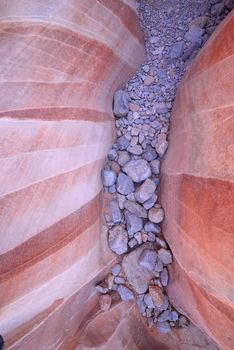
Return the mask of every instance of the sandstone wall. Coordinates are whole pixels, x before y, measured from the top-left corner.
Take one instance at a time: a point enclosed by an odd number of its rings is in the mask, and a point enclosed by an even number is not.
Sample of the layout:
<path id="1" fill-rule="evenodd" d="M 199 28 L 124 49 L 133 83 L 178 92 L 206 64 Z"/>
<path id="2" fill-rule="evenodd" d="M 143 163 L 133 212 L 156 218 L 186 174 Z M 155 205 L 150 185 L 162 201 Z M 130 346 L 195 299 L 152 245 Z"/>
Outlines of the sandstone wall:
<path id="1" fill-rule="evenodd" d="M 7 349 L 71 349 L 76 342 L 75 335 L 91 309 L 95 306 L 97 299 L 94 287 L 96 281 L 100 279 L 114 259 L 106 245 L 106 236 L 102 228 L 101 209 L 102 205 L 100 171 L 109 148 L 114 138 L 112 110 L 112 98 L 114 91 L 127 81 L 144 58 L 143 40 L 133 0 L 56 0 L 44 1 L 2 0 L 0 4 L 0 51 L 1 59 L 0 82 L 0 170 L 1 183 L 0 212 L 0 298 L 1 302 L 0 317 L 0 332 L 6 340 Z"/>
<path id="2" fill-rule="evenodd" d="M 170 137 L 170 146 L 162 170 L 162 189 L 161 198 L 166 214 L 166 218 L 163 229 L 166 237 L 174 254 L 175 260 L 171 272 L 171 281 L 169 289 L 170 298 L 178 308 L 186 313 L 197 325 L 211 336 L 219 345 L 221 349 L 230 350 L 234 348 L 234 222 L 233 202 L 234 194 L 233 182 L 234 178 L 234 143 L 233 139 L 234 131 L 233 115 L 234 111 L 234 35 L 234 13 L 233 11 L 219 27 L 197 57 L 182 83 L 178 92 L 173 112 Z"/>

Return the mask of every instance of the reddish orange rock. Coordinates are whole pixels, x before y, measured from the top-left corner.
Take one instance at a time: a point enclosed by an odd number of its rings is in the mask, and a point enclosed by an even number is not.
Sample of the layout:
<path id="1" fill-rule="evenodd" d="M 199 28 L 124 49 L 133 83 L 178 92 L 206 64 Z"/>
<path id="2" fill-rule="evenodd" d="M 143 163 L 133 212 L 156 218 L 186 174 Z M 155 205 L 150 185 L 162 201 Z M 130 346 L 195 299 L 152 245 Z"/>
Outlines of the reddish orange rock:
<path id="1" fill-rule="evenodd" d="M 106 294 L 107 295 L 101 295 L 99 299 L 99 303 L 101 310 L 105 312 L 105 311 L 109 310 L 111 305 L 112 299 L 110 295 Z"/>
<path id="2" fill-rule="evenodd" d="M 156 307 L 159 308 L 162 306 L 164 298 L 164 296 L 161 288 L 157 286 L 150 286 L 149 289 L 149 294 L 150 294 L 153 301 Z"/>
<path id="3" fill-rule="evenodd" d="M 234 212 L 233 208 L 234 188 L 234 163 L 233 159 L 234 149 L 234 126 L 233 122 L 234 106 L 234 12 L 232 12 L 218 28 L 196 58 L 181 84 L 176 98 L 171 121 L 170 139 L 168 152 L 162 166 L 161 198 L 165 213 L 165 220 L 163 226 L 163 231 L 173 253 L 175 262 L 171 267 L 170 283 L 168 290 L 172 303 L 189 316 L 189 318 L 218 343 L 221 349 L 233 350 L 234 346 L 234 245 Z"/>

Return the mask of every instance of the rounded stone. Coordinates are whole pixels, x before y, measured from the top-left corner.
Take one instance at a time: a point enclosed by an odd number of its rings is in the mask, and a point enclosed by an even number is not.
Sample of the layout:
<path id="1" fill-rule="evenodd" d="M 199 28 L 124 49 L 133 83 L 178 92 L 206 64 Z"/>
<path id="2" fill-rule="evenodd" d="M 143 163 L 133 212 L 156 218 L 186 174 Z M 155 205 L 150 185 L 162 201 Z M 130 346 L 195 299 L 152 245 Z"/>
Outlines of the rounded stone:
<path id="1" fill-rule="evenodd" d="M 152 222 L 158 224 L 156 223 L 161 223 L 163 221 L 164 217 L 164 212 L 162 208 L 156 208 L 154 207 L 149 210 L 149 220 Z"/>

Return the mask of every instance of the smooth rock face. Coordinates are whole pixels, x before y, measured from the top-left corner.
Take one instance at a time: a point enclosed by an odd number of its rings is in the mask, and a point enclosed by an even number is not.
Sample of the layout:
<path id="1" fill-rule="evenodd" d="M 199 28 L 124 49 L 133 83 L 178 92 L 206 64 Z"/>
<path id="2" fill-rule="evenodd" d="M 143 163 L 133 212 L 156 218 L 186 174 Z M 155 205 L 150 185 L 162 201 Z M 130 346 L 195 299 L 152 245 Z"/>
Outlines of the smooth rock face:
<path id="1" fill-rule="evenodd" d="M 234 26 L 234 12 L 232 12 L 217 29 L 195 60 L 181 83 L 176 99 L 171 120 L 170 143 L 166 159 L 162 164 L 161 199 L 163 208 L 167 214 L 163 226 L 163 231 L 173 253 L 174 261 L 170 269 L 170 281 L 168 291 L 172 303 L 191 318 L 196 324 L 214 339 L 221 349 L 232 350 L 234 344 L 233 321 L 234 270 L 233 251 L 234 244 L 233 205 L 234 192 L 233 133 L 233 124 L 231 116 L 233 112 L 234 90 L 233 82 L 234 78 L 234 39 L 232 34 Z M 190 307 L 197 304 L 196 308 Z"/>
<path id="2" fill-rule="evenodd" d="M 113 93 L 130 78 L 144 59 L 143 39 L 133 1 L 128 0 L 115 2 L 102 0 L 30 1 L 4 1 L 0 2 L 1 22 L 1 35 L 0 48 L 2 57 L 0 79 L 1 172 L 0 267 L 0 332 L 4 337 L 7 349 L 73 349 L 78 342 L 77 330 L 98 302 L 94 286 L 113 262 L 114 256 L 107 246 L 106 235 L 102 228 L 102 185 L 100 175 L 104 162 L 115 136 L 112 109 Z"/>

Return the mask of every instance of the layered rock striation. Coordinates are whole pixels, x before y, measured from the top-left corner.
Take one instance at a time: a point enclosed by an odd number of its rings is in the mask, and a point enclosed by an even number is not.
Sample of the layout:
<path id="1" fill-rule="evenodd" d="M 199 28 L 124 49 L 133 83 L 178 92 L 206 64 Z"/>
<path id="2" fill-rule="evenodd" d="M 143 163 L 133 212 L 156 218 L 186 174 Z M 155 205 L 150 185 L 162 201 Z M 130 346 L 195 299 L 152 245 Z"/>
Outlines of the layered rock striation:
<path id="1" fill-rule="evenodd" d="M 232 12 L 218 28 L 194 62 L 185 77 L 179 89 L 174 106 L 170 134 L 170 146 L 162 168 L 161 200 L 166 214 L 163 231 L 166 238 L 174 255 L 174 263 L 170 271 L 171 281 L 168 292 L 171 300 L 177 308 L 185 312 L 192 321 L 213 338 L 222 349 L 229 350 L 233 349 L 234 343 L 233 333 L 234 325 L 234 277 L 233 273 L 234 265 L 234 226 L 233 216 L 234 181 L 233 143 L 234 127 L 233 129 L 234 73 L 233 69 L 234 59 L 233 31 L 234 27 L 234 12 Z"/>
<path id="2" fill-rule="evenodd" d="M 76 333 L 90 311 L 96 305 L 97 297 L 93 285 L 115 259 L 107 247 L 101 216 L 102 199 L 101 168 L 114 138 L 112 108 L 112 95 L 132 75 L 144 57 L 143 38 L 139 27 L 134 0 L 85 0 L 24 2 L 20 0 L 10 2 L 3 0 L 0 5 L 1 20 L 0 31 L 1 40 L 0 49 L 2 59 L 0 75 L 0 145 L 1 180 L 0 215 L 0 297 L 1 301 L 0 320 L 0 333 L 5 337 L 7 349 L 72 349 L 76 341 Z"/>

